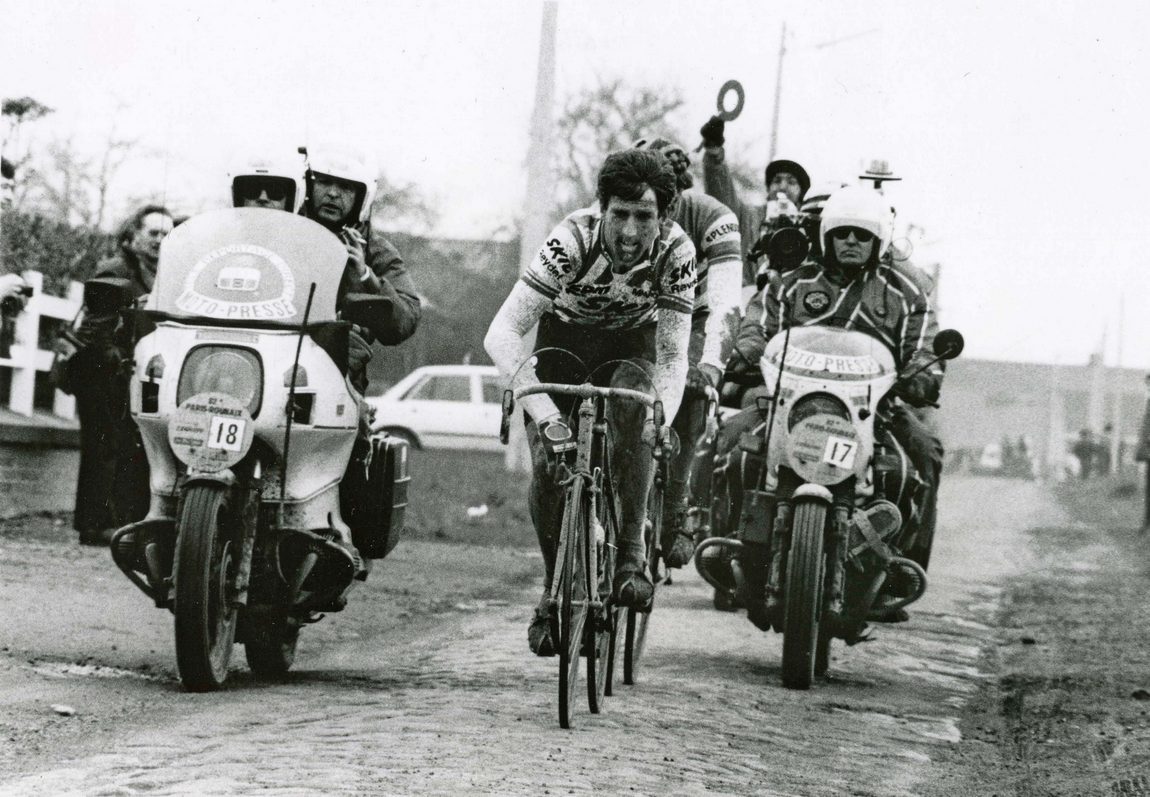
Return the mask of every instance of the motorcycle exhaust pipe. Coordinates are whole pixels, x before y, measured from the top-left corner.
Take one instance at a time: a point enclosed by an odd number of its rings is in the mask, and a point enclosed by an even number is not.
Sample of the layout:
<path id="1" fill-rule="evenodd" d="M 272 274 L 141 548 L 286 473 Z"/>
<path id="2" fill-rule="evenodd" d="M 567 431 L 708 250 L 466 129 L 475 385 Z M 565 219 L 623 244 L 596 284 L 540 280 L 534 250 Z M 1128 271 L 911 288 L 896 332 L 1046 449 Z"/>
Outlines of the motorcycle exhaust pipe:
<path id="1" fill-rule="evenodd" d="M 925 570 L 916 562 L 908 558 L 895 556 L 887 562 L 887 574 L 894 568 L 900 568 L 907 573 L 911 583 L 911 591 L 910 595 L 897 598 L 889 602 L 884 602 L 881 608 L 872 608 L 868 615 L 868 619 L 877 619 L 889 612 L 904 608 L 920 599 L 926 591 L 927 579 Z M 888 580 L 889 576 L 885 574 L 881 584 Z"/>
<path id="2" fill-rule="evenodd" d="M 694 560 L 696 569 L 699 574 L 706 582 L 717 590 L 727 595 L 731 600 L 735 599 L 744 579 L 742 571 L 738 564 L 738 558 L 745 549 L 743 542 L 739 540 L 722 537 L 710 537 L 702 541 L 696 548 Z M 733 591 L 730 585 L 721 582 L 707 571 L 703 561 L 705 552 L 712 548 L 723 548 L 728 549 L 728 555 L 732 558 L 731 569 L 736 581 L 736 587 Z"/>

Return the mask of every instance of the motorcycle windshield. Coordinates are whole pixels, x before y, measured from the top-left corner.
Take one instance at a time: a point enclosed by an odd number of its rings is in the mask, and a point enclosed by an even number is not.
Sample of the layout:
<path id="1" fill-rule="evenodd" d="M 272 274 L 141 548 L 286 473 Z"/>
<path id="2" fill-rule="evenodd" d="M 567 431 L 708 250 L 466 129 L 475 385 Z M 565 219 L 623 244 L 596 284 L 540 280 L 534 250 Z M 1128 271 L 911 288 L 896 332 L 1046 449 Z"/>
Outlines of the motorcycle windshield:
<path id="1" fill-rule="evenodd" d="M 316 285 L 308 324 L 336 320 L 336 297 L 347 259 L 346 249 L 336 236 L 314 221 L 283 211 L 260 208 L 231 208 L 204 213 L 190 218 L 170 233 L 162 243 L 157 274 L 146 308 L 177 318 L 217 320 L 231 325 L 249 323 L 265 326 L 297 327 L 303 323 L 310 286 Z"/>
<path id="2" fill-rule="evenodd" d="M 811 326 L 792 328 L 786 354 L 785 371 L 805 377 L 846 382 L 872 381 L 881 377 L 896 374 L 896 367 L 893 355 L 881 341 L 862 332 L 832 327 Z M 784 331 L 775 335 L 767 344 L 763 357 L 764 366 L 769 364 L 774 369 L 778 368 L 783 354 L 785 335 Z"/>

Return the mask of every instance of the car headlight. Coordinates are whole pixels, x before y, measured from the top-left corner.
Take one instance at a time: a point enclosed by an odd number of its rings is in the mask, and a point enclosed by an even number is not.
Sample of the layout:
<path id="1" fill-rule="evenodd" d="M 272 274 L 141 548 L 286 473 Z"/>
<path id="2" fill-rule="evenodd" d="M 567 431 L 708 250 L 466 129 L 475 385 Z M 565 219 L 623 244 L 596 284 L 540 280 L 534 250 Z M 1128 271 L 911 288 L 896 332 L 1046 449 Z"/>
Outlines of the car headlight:
<path id="1" fill-rule="evenodd" d="M 197 347 L 190 352 L 184 362 L 178 386 L 177 403 L 181 404 L 188 398 L 201 393 L 216 392 L 231 395 L 245 405 L 252 418 L 257 417 L 262 399 L 262 366 L 258 355 L 250 349 L 226 346 L 206 345 Z"/>
<path id="2" fill-rule="evenodd" d="M 850 421 L 851 415 L 845 404 L 834 396 L 824 393 L 815 393 L 803 397 L 792 408 L 787 418 L 787 427 L 790 431 L 800 422 L 815 415 L 829 415 Z"/>

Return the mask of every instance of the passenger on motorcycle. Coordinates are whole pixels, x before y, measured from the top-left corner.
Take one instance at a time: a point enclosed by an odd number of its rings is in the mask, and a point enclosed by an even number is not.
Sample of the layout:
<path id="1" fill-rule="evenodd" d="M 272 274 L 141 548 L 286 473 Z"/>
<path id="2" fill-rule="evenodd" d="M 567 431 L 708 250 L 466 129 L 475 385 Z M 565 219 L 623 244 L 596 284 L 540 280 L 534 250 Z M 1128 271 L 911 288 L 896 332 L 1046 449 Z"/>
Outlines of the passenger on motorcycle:
<path id="1" fill-rule="evenodd" d="M 362 151 L 333 144 L 318 144 L 308 148 L 306 173 L 307 199 L 302 214 L 326 227 L 346 245 L 349 260 L 339 289 L 337 307 L 348 293 L 364 293 L 385 296 L 391 300 L 389 310 L 381 314 L 365 327 L 354 326 L 349 343 L 349 376 L 354 386 L 362 393 L 367 387 L 366 367 L 372 356 L 370 345 L 374 340 L 384 345 L 397 345 L 413 335 L 421 316 L 420 299 L 403 261 L 395 247 L 371 225 L 371 209 L 377 188 L 377 170 L 374 158 Z"/>
<path id="2" fill-rule="evenodd" d="M 722 367 L 730 351 L 732 338 L 740 317 L 741 266 L 739 224 L 733 212 L 715 198 L 696 192 L 686 192 L 694 184 L 689 169 L 690 161 L 685 148 L 664 138 L 636 141 L 636 148 L 662 152 L 676 172 L 676 194 L 668 216 L 685 231 L 695 245 L 697 282 L 691 328 L 686 391 L 679 411 L 672 424 L 681 443 L 679 452 L 672 459 L 664 499 L 664 539 L 667 566 L 680 567 L 690 561 L 696 542 L 687 525 L 688 487 L 692 480 L 690 471 L 695 452 L 695 443 L 704 432 L 706 422 L 707 388 L 718 389 L 722 374 Z"/>
<path id="3" fill-rule="evenodd" d="M 937 327 L 934 309 L 921 286 L 885 257 L 892 235 L 890 205 L 875 191 L 859 186 L 848 186 L 833 193 L 823 209 L 820 228 L 824 252 L 822 263 L 809 262 L 775 279 L 765 292 L 764 310 L 757 323 L 760 334 L 740 342 L 760 342 L 758 348 L 748 347 L 740 353 L 748 362 L 758 363 L 767 340 L 785 327 L 827 325 L 862 331 L 883 342 L 893 354 L 900 375 L 910 375 L 933 359 L 932 346 Z M 906 405 L 920 407 L 937 403 L 942 377 L 942 367 L 936 363 L 911 378 L 900 381 L 898 396 L 904 403 L 891 406 L 886 425 L 886 448 L 903 462 L 914 464 L 906 470 L 936 490 L 942 461 L 941 444 Z M 736 465 L 733 460 L 744 457 L 737 446 L 741 435 L 763 425 L 763 413 L 752 406 L 725 423 L 719 442 L 720 455 L 728 455 L 729 518 L 737 519 L 744 483 L 758 477 L 751 459 Z M 906 507 L 906 482 L 878 485 L 892 502 Z M 753 620 L 759 607 L 747 606 Z"/>
<path id="4" fill-rule="evenodd" d="M 696 276 L 694 247 L 682 229 L 667 217 L 676 190 L 674 169 L 660 153 L 632 149 L 607 156 L 598 178 L 598 206 L 575 211 L 554 229 L 493 320 L 483 345 L 514 388 L 544 382 L 579 383 L 589 377 L 593 383 L 651 391 L 652 382 L 670 419 L 676 416 L 684 388 Z M 619 604 L 649 610 L 654 588 L 645 571 L 643 531 L 646 504 L 653 473 L 651 453 L 645 442 L 644 411 L 635 404 L 609 403 L 612 465 L 622 514 L 615 597 Z M 575 403 L 537 394 L 523 400 L 533 467 L 529 504 L 545 563 L 545 593 L 528 630 L 529 645 L 537 655 L 553 655 L 555 648 L 549 634 L 546 600 L 555 562 L 564 491 L 555 479 L 559 459 L 575 446 L 569 422 Z M 557 351 L 541 351 L 534 368 L 524 338 L 538 321 L 535 348 L 555 347 L 575 354 L 581 363 Z"/>

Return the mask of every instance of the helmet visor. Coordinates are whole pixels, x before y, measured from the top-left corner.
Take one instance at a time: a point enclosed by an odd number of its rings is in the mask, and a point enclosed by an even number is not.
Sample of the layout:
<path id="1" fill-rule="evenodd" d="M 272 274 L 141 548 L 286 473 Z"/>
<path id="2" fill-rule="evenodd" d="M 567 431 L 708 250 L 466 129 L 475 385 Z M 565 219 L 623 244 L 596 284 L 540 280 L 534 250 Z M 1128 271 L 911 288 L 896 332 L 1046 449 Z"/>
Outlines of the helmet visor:
<path id="1" fill-rule="evenodd" d="M 233 182 L 234 199 L 236 203 L 264 198 L 274 202 L 281 202 L 287 200 L 286 205 L 290 207 L 294 198 L 295 182 L 290 178 L 261 175 L 237 176 Z"/>

